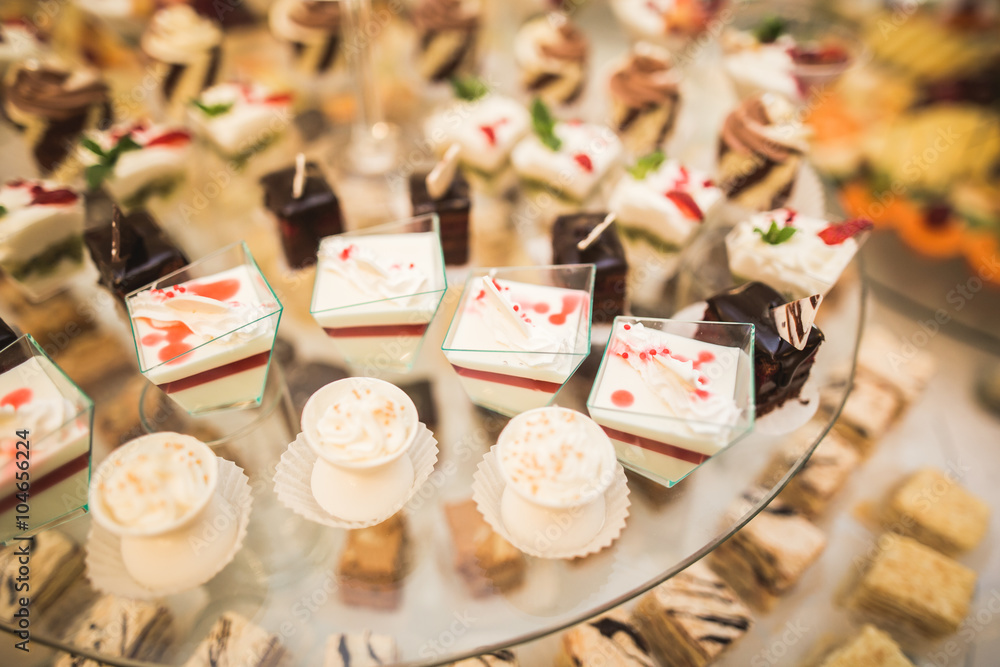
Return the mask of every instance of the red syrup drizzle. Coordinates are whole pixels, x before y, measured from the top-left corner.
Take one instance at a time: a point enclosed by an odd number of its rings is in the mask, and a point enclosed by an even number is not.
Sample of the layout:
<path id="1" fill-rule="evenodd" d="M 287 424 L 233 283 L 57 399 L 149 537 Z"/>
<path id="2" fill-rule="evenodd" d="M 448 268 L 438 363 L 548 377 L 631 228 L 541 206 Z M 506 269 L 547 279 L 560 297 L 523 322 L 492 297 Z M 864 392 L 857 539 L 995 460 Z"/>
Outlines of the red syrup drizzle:
<path id="1" fill-rule="evenodd" d="M 612 402 L 616 407 L 625 408 L 630 407 L 634 402 L 634 397 L 632 393 L 626 390 L 617 390 L 612 393 L 610 398 Z"/>
<path id="2" fill-rule="evenodd" d="M 191 141 L 191 136 L 187 131 L 181 130 L 172 130 L 158 136 L 148 141 L 145 145 L 146 148 L 158 146 L 174 146 L 186 144 Z"/>
<path id="3" fill-rule="evenodd" d="M 144 318 L 148 325 L 161 333 L 148 334 L 140 339 L 141 344 L 149 346 L 162 342 L 167 343 L 157 353 L 158 361 L 176 363 L 180 361 L 179 356 L 193 349 L 191 345 L 183 341 L 193 333 L 189 327 L 180 321 L 168 322 L 157 322 Z"/>
<path id="4" fill-rule="evenodd" d="M 30 402 L 33 396 L 33 390 L 27 387 L 23 387 L 12 391 L 0 398 L 0 407 L 4 407 L 8 406 L 12 407 L 16 410 Z"/>
<path id="5" fill-rule="evenodd" d="M 569 294 L 562 296 L 561 312 L 549 315 L 549 322 L 554 325 L 561 325 L 566 323 L 567 315 L 573 312 L 582 302 L 582 298 L 576 295 Z"/>
<path id="6" fill-rule="evenodd" d="M 651 357 L 659 355 L 667 356 L 681 363 L 691 362 L 694 370 L 700 370 L 701 366 L 717 359 L 712 352 L 705 350 L 700 351 L 696 360 L 691 360 L 681 355 L 672 353 L 668 348 L 664 347 L 658 351 L 654 348 L 639 352 L 639 358 L 643 361 L 649 361 Z M 613 353 L 626 360 L 629 358 L 628 345 L 621 341 L 613 348 Z M 701 399 L 707 399 L 713 394 L 702 388 L 695 388 L 693 392 L 695 396 Z M 699 375 L 698 382 L 703 385 L 708 383 L 708 377 L 704 375 Z M 618 405 L 613 394 L 611 398 L 614 403 Z M 624 329 L 631 329 L 631 325 L 625 325 Z"/>
<path id="7" fill-rule="evenodd" d="M 214 282 L 202 284 L 192 284 L 187 287 L 193 294 L 204 297 L 224 302 L 230 300 L 238 293 L 240 286 L 240 281 L 237 279 L 225 279 Z"/>

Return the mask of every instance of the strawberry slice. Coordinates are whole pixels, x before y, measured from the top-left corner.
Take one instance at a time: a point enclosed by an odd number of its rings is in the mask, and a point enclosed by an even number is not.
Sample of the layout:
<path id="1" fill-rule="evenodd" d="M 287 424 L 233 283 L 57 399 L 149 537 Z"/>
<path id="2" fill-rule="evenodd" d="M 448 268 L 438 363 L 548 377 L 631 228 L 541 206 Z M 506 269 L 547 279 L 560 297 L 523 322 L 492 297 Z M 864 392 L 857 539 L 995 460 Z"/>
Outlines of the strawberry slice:
<path id="1" fill-rule="evenodd" d="M 279 105 L 285 105 L 291 103 L 293 96 L 289 93 L 275 93 L 267 96 L 264 100 L 264 104 Z"/>
<path id="2" fill-rule="evenodd" d="M 173 146 L 186 144 L 191 141 L 191 135 L 187 131 L 181 130 L 173 130 L 160 135 L 152 139 L 146 143 L 146 147 L 161 146 Z"/>
<path id="3" fill-rule="evenodd" d="M 668 198 L 682 213 L 688 219 L 700 222 L 704 220 L 704 214 L 690 194 L 679 190 L 673 190 L 666 192 L 664 196 Z"/>
<path id="4" fill-rule="evenodd" d="M 583 169 L 589 173 L 593 173 L 593 164 L 591 158 L 587 155 L 583 153 L 579 153 L 574 155 L 574 159 L 580 166 Z"/>
<path id="5" fill-rule="evenodd" d="M 37 190 L 33 189 L 33 198 L 30 205 L 63 205 L 75 203 L 79 197 L 76 193 L 68 189 L 58 189 L 50 191 L 46 191 L 39 187 Z"/>
<path id="6" fill-rule="evenodd" d="M 484 134 L 486 136 L 488 143 L 492 146 L 496 146 L 496 135 L 495 130 L 493 127 L 486 125 L 482 125 L 478 127 Z"/>
<path id="7" fill-rule="evenodd" d="M 873 228 L 873 223 L 867 219 L 861 218 L 857 218 L 838 224 L 832 224 L 819 232 L 818 236 L 828 245 L 837 245 L 841 244 L 848 239 Z"/>

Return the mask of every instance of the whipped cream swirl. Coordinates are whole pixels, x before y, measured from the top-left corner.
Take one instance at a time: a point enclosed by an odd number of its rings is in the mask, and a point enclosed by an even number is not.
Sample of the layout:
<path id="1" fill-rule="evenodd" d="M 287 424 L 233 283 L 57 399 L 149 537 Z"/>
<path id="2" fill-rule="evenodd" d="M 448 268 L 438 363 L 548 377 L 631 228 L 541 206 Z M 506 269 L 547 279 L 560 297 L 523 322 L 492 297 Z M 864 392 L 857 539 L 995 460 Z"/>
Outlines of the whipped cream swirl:
<path id="1" fill-rule="evenodd" d="M 59 398 L 37 398 L 17 407 L 6 405 L 0 406 L 0 434 L 13 434 L 19 430 L 29 430 L 32 442 L 32 451 L 38 450 L 39 443 L 47 450 L 66 442 L 68 433 L 52 439 L 48 438 L 77 414 L 77 409 L 69 399 Z M 5 465 L 14 459 L 17 439 L 13 437 L 2 437 L 0 441 L 0 466 Z"/>
<path id="2" fill-rule="evenodd" d="M 162 290 L 147 290 L 134 296 L 130 304 L 133 319 L 144 318 L 150 320 L 155 328 L 158 323 L 182 323 L 193 333 L 188 341 L 196 346 L 225 336 L 224 343 L 239 344 L 269 331 L 273 326 L 273 322 L 265 317 L 273 312 L 273 307 L 264 303 L 248 303 L 237 301 L 222 302 L 215 299 L 189 294 L 174 293 L 170 295 Z"/>
<path id="3" fill-rule="evenodd" d="M 484 316 L 501 349 L 533 353 L 518 358 L 528 367 L 555 366 L 558 361 L 557 355 L 571 352 L 571 341 L 554 336 L 532 323 L 520 311 L 520 307 L 515 304 L 497 287 L 497 283 L 487 275 L 480 278 L 480 287 L 484 294 Z"/>
<path id="4" fill-rule="evenodd" d="M 792 156 L 804 153 L 807 149 L 807 130 L 796 116 L 795 110 L 787 100 L 774 94 L 766 94 L 747 99 L 728 116 L 724 122 L 721 134 L 721 140 L 725 146 L 740 153 L 760 155 L 775 162 L 783 162 Z"/>
<path id="5" fill-rule="evenodd" d="M 646 329 L 641 323 L 633 323 L 617 330 L 611 352 L 620 356 L 637 372 L 650 392 L 657 396 L 670 415 L 690 421 L 686 424 L 693 432 L 714 432 L 721 426 L 735 424 L 740 412 L 733 397 L 720 395 L 712 390 L 711 383 L 705 371 L 697 367 L 696 361 L 673 354 L 664 348 L 656 333 Z"/>
<path id="6" fill-rule="evenodd" d="M 348 239 L 340 238 L 330 238 L 322 242 L 318 255 L 322 269 L 331 272 L 351 284 L 362 294 L 370 296 L 372 300 L 391 299 L 397 306 L 406 306 L 411 304 L 415 296 L 429 290 L 431 281 L 427 273 L 413 264 L 389 263 L 379 260 L 371 250 Z"/>
<path id="7" fill-rule="evenodd" d="M 641 108 L 652 106 L 660 106 L 676 101 L 679 96 L 679 77 L 671 68 L 669 57 L 665 54 L 648 53 L 636 51 L 611 75 L 609 87 L 613 96 L 628 107 Z"/>
<path id="8" fill-rule="evenodd" d="M 610 484 L 614 471 L 615 456 L 613 446 L 598 426 L 587 417 L 575 411 L 562 408 L 543 408 L 519 414 L 509 422 L 499 437 L 497 457 L 507 479 L 523 496 L 541 504 L 554 507 L 571 507 L 592 499 Z"/>
<path id="9" fill-rule="evenodd" d="M 197 14 L 188 4 L 178 4 L 164 8 L 155 14 L 141 40 L 142 49 L 148 55 L 162 62 L 183 64 L 194 62 L 204 57 L 207 52 L 219 45 L 222 39 L 222 33 L 218 25 L 212 21 Z"/>
<path id="10" fill-rule="evenodd" d="M 216 460 L 207 457 L 202 448 L 194 448 L 182 435 L 175 439 L 164 437 L 127 450 L 113 464 L 103 480 L 97 484 L 98 498 L 107 517 L 122 527 L 135 530 L 153 530 L 159 527 L 169 527 L 198 511 L 213 490 Z"/>
<path id="11" fill-rule="evenodd" d="M 380 459 L 397 453 L 408 443 L 412 432 L 412 421 L 403 414 L 404 405 L 370 388 L 351 390 L 323 411 L 314 426 L 318 441 L 317 445 L 334 459 L 358 463 Z"/>

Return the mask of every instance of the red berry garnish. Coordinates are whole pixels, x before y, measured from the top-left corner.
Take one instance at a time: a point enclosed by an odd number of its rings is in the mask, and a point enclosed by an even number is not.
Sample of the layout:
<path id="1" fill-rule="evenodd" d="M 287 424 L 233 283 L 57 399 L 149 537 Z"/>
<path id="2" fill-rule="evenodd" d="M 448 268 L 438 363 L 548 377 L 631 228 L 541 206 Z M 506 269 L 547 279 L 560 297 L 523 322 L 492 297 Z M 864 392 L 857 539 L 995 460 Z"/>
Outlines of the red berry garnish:
<path id="1" fill-rule="evenodd" d="M 78 200 L 79 196 L 71 190 L 67 189 L 58 189 L 48 192 L 38 187 L 38 191 L 33 189 L 33 199 L 30 205 L 66 205 L 74 203 Z"/>
<path id="2" fill-rule="evenodd" d="M 591 158 L 587 155 L 583 153 L 579 153 L 574 156 L 574 160 L 579 164 L 581 168 L 588 172 L 588 173 L 593 172 L 593 164 Z"/>
<path id="3" fill-rule="evenodd" d="M 173 130 L 165 133 L 154 138 L 146 143 L 146 147 L 151 147 L 161 145 L 170 146 L 182 145 L 191 142 L 191 134 L 184 130 Z"/>
<path id="4" fill-rule="evenodd" d="M 492 146 L 496 146 L 496 137 L 495 130 L 493 127 L 486 125 L 481 125 L 479 128 L 484 134 L 486 136 L 488 143 Z"/>
<path id="5" fill-rule="evenodd" d="M 289 93 L 279 93 L 275 94 L 271 94 L 264 99 L 264 103 L 269 104 L 280 105 L 289 104 L 292 100 L 292 95 Z"/>
<path id="6" fill-rule="evenodd" d="M 672 190 L 665 193 L 665 196 L 673 202 L 682 213 L 688 219 L 700 222 L 704 219 L 704 215 L 691 195 L 685 192 L 678 190 Z"/>
<path id="7" fill-rule="evenodd" d="M 848 239 L 873 228 L 873 223 L 866 219 L 858 218 L 838 224 L 832 224 L 819 232 L 818 236 L 828 245 L 837 245 L 841 244 Z"/>

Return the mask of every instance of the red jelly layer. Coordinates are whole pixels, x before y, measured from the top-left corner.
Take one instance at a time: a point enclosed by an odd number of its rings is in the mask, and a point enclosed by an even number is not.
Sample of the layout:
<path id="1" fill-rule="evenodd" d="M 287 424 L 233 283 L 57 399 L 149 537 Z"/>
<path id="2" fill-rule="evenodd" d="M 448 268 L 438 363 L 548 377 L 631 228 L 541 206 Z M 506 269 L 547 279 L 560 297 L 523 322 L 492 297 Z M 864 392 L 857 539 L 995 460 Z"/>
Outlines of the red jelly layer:
<path id="1" fill-rule="evenodd" d="M 91 454 L 88 451 L 40 478 L 31 478 L 30 496 L 36 496 L 59 483 L 88 468 Z M 8 511 L 19 503 L 16 493 L 0 500 L 0 512 Z M 74 508 L 67 508 L 67 512 Z"/>
<path id="2" fill-rule="evenodd" d="M 266 351 L 246 358 L 168 383 L 158 385 L 161 390 L 168 394 L 192 388 L 202 384 L 227 377 L 234 374 L 253 369 L 268 363 L 270 351 Z"/>
<path id="3" fill-rule="evenodd" d="M 556 393 L 561 387 L 561 383 L 550 382 L 515 376 L 492 372 L 464 368 L 452 364 L 458 376 L 490 382 L 552 394 Z"/>
<path id="4" fill-rule="evenodd" d="M 323 328 L 329 337 L 382 337 L 405 336 L 423 336 L 426 331 L 428 323 L 409 325 L 381 325 L 335 328 Z"/>
<path id="5" fill-rule="evenodd" d="M 657 453 L 690 463 L 700 464 L 711 458 L 707 455 L 681 448 L 664 442 L 654 440 L 633 434 L 622 432 L 602 425 L 602 428 L 610 438 Z"/>

